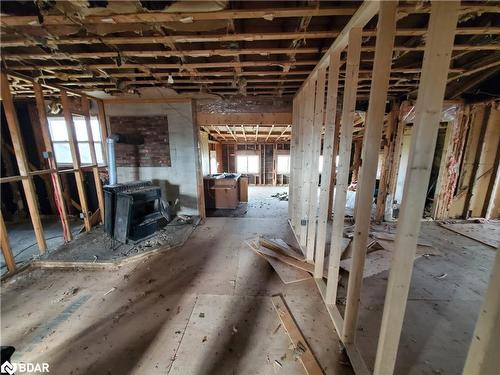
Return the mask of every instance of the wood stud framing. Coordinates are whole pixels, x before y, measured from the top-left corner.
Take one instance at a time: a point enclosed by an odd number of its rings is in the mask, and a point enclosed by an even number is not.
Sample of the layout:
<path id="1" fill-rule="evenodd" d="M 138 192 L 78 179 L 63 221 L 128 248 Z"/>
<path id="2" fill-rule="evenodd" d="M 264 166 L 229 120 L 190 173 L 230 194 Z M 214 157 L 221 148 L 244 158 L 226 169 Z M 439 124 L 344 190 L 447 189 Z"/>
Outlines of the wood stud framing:
<path id="1" fill-rule="evenodd" d="M 407 172 L 405 180 L 402 203 L 398 222 L 395 246 L 390 272 L 377 351 L 374 375 L 393 374 L 404 316 L 418 237 L 425 200 L 426 190 L 431 170 L 441 112 L 455 31 L 458 17 L 459 1 L 440 2 L 435 0 L 432 5 L 427 42 L 425 48 L 422 74 L 415 111 L 416 115 L 414 123 Z"/>
<path id="2" fill-rule="evenodd" d="M 313 261 L 316 241 L 317 214 L 318 202 L 318 194 L 319 174 L 318 170 L 321 145 L 321 131 L 323 126 L 325 99 L 325 89 L 326 67 L 319 69 L 316 89 L 312 137 L 311 161 L 310 168 L 310 183 L 308 217 L 308 229 L 306 247 L 307 245 L 306 259 Z"/>
<path id="3" fill-rule="evenodd" d="M 73 118 L 73 114 L 71 111 L 71 105 L 66 91 L 62 90 L 60 92 L 63 111 L 67 129 L 71 154 L 73 162 L 73 166 L 77 189 L 80 202 L 81 209 L 83 216 L 84 224 L 86 231 L 90 231 L 91 227 L 90 218 L 83 175 L 81 168 L 80 156 L 76 136 Z"/>
<path id="4" fill-rule="evenodd" d="M 295 96 L 293 106 L 293 120 L 291 194 L 290 223 L 303 251 L 309 252 L 309 245 L 315 242 L 314 253 L 315 279 L 336 330 L 346 349 L 356 374 L 369 374 L 368 369 L 356 347 L 357 318 L 376 174 L 387 96 L 390 92 L 391 66 L 394 39 L 398 34 L 396 27 L 397 2 L 379 2 L 367 2 L 362 5 L 314 69 Z M 424 50 L 424 60 L 420 79 L 408 168 L 397 230 L 394 255 L 388 285 L 374 374 L 393 374 L 420 224 L 430 172 L 445 89 L 447 83 L 459 8 L 459 1 L 447 2 L 432 1 L 431 14 Z M 339 272 L 340 246 L 343 235 L 346 191 L 350 165 L 354 111 L 358 87 L 362 28 L 377 12 L 378 18 L 375 52 L 368 109 L 363 138 L 355 214 L 354 240 L 352 244 L 353 264 L 349 277 L 345 314 L 343 318 L 336 306 L 337 277 Z M 498 289 L 495 283 L 499 275 L 497 258 L 489 290 L 476 330 L 477 337 L 471 347 L 464 374 L 497 368 L 492 350 L 498 343 L 491 334 L 498 326 Z M 395 165 L 384 172 L 383 189 L 378 198 L 377 215 L 379 220 L 383 217 L 385 200 L 394 195 L 405 125 L 398 101 L 392 101 L 384 152 L 386 163 Z M 323 281 L 325 232 L 328 216 L 328 203 L 331 192 L 331 176 L 335 158 L 334 148 L 336 81 L 340 52 L 348 48 L 340 131 L 339 160 L 335 185 L 332 233 L 328 282 Z M 321 72 L 328 67 L 328 88 L 323 151 L 324 161 L 320 193 L 317 232 L 313 229 L 316 210 L 310 202 L 313 197 L 312 191 L 318 184 L 310 178 L 311 163 L 319 153 L 312 152 L 315 121 L 311 120 L 311 108 L 318 107 Z"/>
<path id="5" fill-rule="evenodd" d="M 97 196 L 98 203 L 100 214 L 101 222 L 104 223 L 104 195 L 100 178 L 99 173 L 98 164 L 95 150 L 93 136 L 91 127 L 90 110 L 90 101 L 87 96 L 81 98 L 82 105 L 82 109 L 84 114 L 87 136 L 89 144 L 92 167 Z"/>
<path id="6" fill-rule="evenodd" d="M 383 126 L 390 71 L 390 64 L 396 24 L 396 2 L 385 1 L 381 3 L 377 31 L 374 69 L 377 73 L 372 82 L 369 104 L 365 125 L 365 133 L 363 138 L 362 161 L 356 193 L 356 217 L 352 250 L 352 267 L 349 277 L 343 333 L 343 341 L 349 343 L 354 343 L 359 305 L 361 285 L 363 276 L 368 234 L 370 226 L 373 193 L 375 186 L 378 157 Z"/>
<path id="7" fill-rule="evenodd" d="M 332 179 L 331 178 L 333 167 L 335 163 L 334 150 L 336 113 L 338 90 L 338 81 L 340 61 L 340 51 L 335 51 L 330 57 L 328 72 L 328 85 L 326 111 L 325 130 L 323 141 L 323 167 L 321 181 L 319 202 L 318 225 L 315 252 L 315 267 L 314 278 L 322 278 L 324 271 L 324 261 L 326 241 L 326 232 L 329 212 L 328 211 L 328 203 L 330 198 L 331 186 Z"/>
<path id="8" fill-rule="evenodd" d="M 32 223 L 40 254 L 45 253 L 47 247 L 43 232 L 43 229 L 39 213 L 38 204 L 36 197 L 36 190 L 32 178 L 29 173 L 28 161 L 24 145 L 12 96 L 7 75 L 3 71 L 1 74 L 1 95 L 8 126 L 10 133 L 21 178 Z"/>
<path id="9" fill-rule="evenodd" d="M 343 100 L 340 132 L 339 155 L 337 171 L 336 188 L 334 200 L 332 230 L 330 252 L 328 271 L 328 280 L 326 294 L 326 300 L 328 304 L 335 305 L 336 301 L 338 276 L 340 259 L 342 250 L 341 243 L 343 233 L 346 198 L 350 165 L 353 127 L 359 66 L 361 41 L 361 27 L 354 27 L 349 31 L 348 42 L 346 84 Z"/>
<path id="10" fill-rule="evenodd" d="M 41 86 L 38 83 L 34 82 L 33 87 L 36 99 L 37 110 L 39 118 L 39 121 L 44 142 L 45 151 L 49 154 L 47 156 L 48 165 L 53 171 L 51 175 L 55 198 L 57 207 L 61 221 L 65 241 L 72 241 L 72 235 L 69 224 L 68 217 L 67 208 L 63 199 L 64 195 L 61 180 L 58 172 L 49 130 L 44 98 Z"/>

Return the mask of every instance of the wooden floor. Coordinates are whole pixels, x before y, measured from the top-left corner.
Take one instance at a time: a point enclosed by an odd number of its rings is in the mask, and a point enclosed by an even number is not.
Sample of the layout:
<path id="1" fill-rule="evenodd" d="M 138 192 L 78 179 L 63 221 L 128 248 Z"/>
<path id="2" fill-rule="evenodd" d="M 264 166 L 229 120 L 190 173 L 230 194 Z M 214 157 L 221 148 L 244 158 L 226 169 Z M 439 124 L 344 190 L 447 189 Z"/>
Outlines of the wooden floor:
<path id="1" fill-rule="evenodd" d="M 267 218 L 209 218 L 204 225 L 199 226 L 183 246 L 144 261 L 125 266 L 118 271 L 90 271 L 34 270 L 13 278 L 2 286 L 2 344 L 17 347 L 13 360 L 49 362 L 53 374 L 305 374 L 289 347 L 289 341 L 273 308 L 270 296 L 281 292 L 326 374 L 352 374 L 336 338 L 332 324 L 313 280 L 284 286 L 266 261 L 247 248 L 243 241 L 261 234 L 293 240 L 285 219 Z M 443 257 L 419 258 L 416 262 L 397 366 L 396 374 L 460 374 L 487 281 L 494 253 L 491 248 L 431 223 L 423 223 L 424 236 L 443 252 Z M 363 280 L 358 346 L 370 367 L 373 363 L 388 272 Z M 340 298 L 346 291 L 340 287 Z"/>
<path id="2" fill-rule="evenodd" d="M 11 344 L 17 349 L 13 359 L 17 361 L 45 361 L 50 363 L 51 371 L 58 374 L 273 374 L 303 374 L 304 370 L 289 348 L 290 342 L 271 303 L 271 295 L 282 293 L 313 351 L 328 374 L 352 374 L 333 334 L 333 327 L 313 280 L 284 286 L 264 259 L 258 256 L 244 244 L 244 240 L 260 234 L 277 235 L 291 239 L 286 220 L 273 218 L 209 218 L 204 225 L 198 227 L 184 246 L 145 261 L 128 266 L 117 272 L 103 271 L 77 271 L 38 270 L 19 277 L 2 288 L 2 345 Z M 276 360 L 283 366 L 274 365 Z"/>

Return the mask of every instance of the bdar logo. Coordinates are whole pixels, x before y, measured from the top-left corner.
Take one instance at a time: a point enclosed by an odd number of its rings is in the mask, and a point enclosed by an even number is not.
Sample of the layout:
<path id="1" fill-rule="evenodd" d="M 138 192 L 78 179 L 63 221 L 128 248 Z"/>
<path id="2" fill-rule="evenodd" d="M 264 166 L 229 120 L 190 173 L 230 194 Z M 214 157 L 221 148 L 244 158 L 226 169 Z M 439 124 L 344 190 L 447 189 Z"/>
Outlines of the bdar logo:
<path id="1" fill-rule="evenodd" d="M 10 361 L 6 361 L 1 365 L 0 370 L 2 374 L 5 374 L 12 375 L 15 373 L 15 369 L 14 365 L 9 362 Z"/>

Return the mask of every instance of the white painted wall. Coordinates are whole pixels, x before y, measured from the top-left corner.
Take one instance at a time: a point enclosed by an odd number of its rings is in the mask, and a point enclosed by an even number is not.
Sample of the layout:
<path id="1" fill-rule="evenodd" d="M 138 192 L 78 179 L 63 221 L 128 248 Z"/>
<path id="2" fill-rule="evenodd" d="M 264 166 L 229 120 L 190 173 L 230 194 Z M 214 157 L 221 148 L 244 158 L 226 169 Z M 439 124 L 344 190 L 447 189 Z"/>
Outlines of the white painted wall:
<path id="1" fill-rule="evenodd" d="M 188 215 L 199 215 L 198 205 L 196 163 L 198 145 L 195 142 L 193 122 L 193 105 L 189 102 L 179 103 L 117 104 L 106 103 L 105 110 L 109 121 L 109 116 L 143 116 L 166 115 L 168 122 L 171 167 L 118 167 L 118 182 L 123 183 L 138 180 L 152 180 L 154 184 L 161 187 L 163 199 L 173 202 L 178 198 L 180 205 L 177 213 Z"/>

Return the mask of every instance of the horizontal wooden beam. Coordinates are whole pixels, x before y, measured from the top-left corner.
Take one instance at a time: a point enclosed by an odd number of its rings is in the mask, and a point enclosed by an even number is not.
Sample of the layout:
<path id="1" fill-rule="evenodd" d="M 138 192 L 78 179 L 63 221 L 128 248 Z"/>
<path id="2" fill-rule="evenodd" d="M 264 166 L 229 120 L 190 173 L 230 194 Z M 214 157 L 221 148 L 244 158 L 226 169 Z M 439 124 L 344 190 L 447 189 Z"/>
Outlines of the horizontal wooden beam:
<path id="1" fill-rule="evenodd" d="M 107 58 L 132 57 L 136 58 L 141 57 L 155 58 L 160 57 L 201 57 L 224 56 L 255 55 L 267 56 L 273 54 L 312 54 L 322 52 L 316 48 L 247 48 L 245 49 L 212 49 L 190 50 L 142 50 L 138 51 L 132 50 L 128 50 L 117 52 L 113 51 L 101 52 L 70 52 L 38 53 L 27 53 L 15 54 L 3 53 L 2 57 L 7 60 L 34 59 L 69 60 L 74 59 L 92 59 Z"/>
<path id="2" fill-rule="evenodd" d="M 123 64 L 119 65 L 115 64 L 97 64 L 75 65 L 27 65 L 9 66 L 9 70 L 22 71 L 39 71 L 40 69 L 52 71 L 71 70 L 75 70 L 79 71 L 83 70 L 114 69 L 188 69 L 209 68 L 260 67 L 279 66 L 277 67 L 300 66 L 313 66 L 318 62 L 315 60 L 309 60 L 289 62 L 287 61 L 274 61 L 256 61 L 234 62 L 236 61 L 222 62 L 194 63 L 179 64 L 177 63 L 167 63 Z"/>
<path id="3" fill-rule="evenodd" d="M 339 6 L 322 8 L 310 7 L 301 7 L 254 9 L 226 10 L 211 12 L 192 12 L 178 13 L 156 12 L 124 14 L 101 16 L 87 16 L 82 21 L 83 24 L 120 24 L 176 22 L 191 23 L 198 21 L 215 20 L 263 18 L 271 21 L 275 18 L 304 17 L 302 16 L 332 16 L 341 15 L 348 16 L 353 14 L 356 10 L 355 6 Z M 74 20 L 63 15 L 49 15 L 43 17 L 43 22 L 36 16 L 2 16 L 0 23 L 1 26 L 21 26 L 74 25 Z"/>
<path id="4" fill-rule="evenodd" d="M 237 113 L 217 113 L 197 112 L 197 120 L 198 126 L 237 125 L 241 125 L 250 124 L 254 125 L 273 124 L 283 124 L 288 125 L 292 123 L 292 113 L 288 112 L 280 113 L 282 112 L 268 113 L 243 113 L 245 112 Z"/>
<path id="5" fill-rule="evenodd" d="M 128 57 L 158 58 L 159 57 L 202 57 L 225 56 L 223 57 L 246 55 L 261 55 L 259 56 L 298 54 L 310 54 L 323 53 L 327 51 L 326 49 L 309 48 L 248 48 L 244 49 L 212 49 L 190 50 L 169 50 L 171 51 L 157 50 L 126 51 L 114 52 L 116 51 L 99 52 L 75 52 L 35 53 L 3 53 L 1 57 L 5 60 L 67 60 L 113 58 Z M 475 51 L 500 50 L 500 44 L 480 44 L 476 45 L 468 44 L 458 44 L 453 47 L 453 51 Z M 423 52 L 425 47 L 424 45 L 421 46 L 394 46 L 393 51 L 410 52 L 414 51 Z M 361 52 L 375 52 L 375 46 L 362 46 Z M 186 66 L 191 64 L 183 64 Z"/>
<path id="6" fill-rule="evenodd" d="M 196 35 L 147 36 L 133 37 L 104 37 L 100 38 L 94 37 L 63 37 L 55 39 L 49 39 L 41 38 L 38 41 L 34 35 L 32 39 L 26 38 L 3 38 L 2 43 L 2 47 L 14 47 L 44 45 L 50 46 L 88 44 L 128 45 L 141 44 L 161 44 L 184 43 L 230 42 L 235 41 L 248 42 L 274 40 L 325 39 L 336 38 L 340 33 L 340 31 L 306 31 L 302 32 L 286 32 L 252 33 L 218 34 Z M 500 27 L 464 27 L 457 29 L 457 35 L 496 35 L 500 34 Z M 427 28 L 403 28 L 396 31 L 396 36 L 422 36 L 426 34 Z M 374 37 L 376 34 L 376 30 L 365 30 L 362 35 L 365 37 Z"/>
<path id="7" fill-rule="evenodd" d="M 109 15 L 102 16 L 94 15 L 88 16 L 78 21 L 84 24 L 121 24 L 174 22 L 189 23 L 206 20 L 253 19 L 263 19 L 271 21 L 275 18 L 326 16 L 351 16 L 356 12 L 357 6 L 349 6 L 321 7 L 296 7 L 226 10 L 211 12 L 179 12 L 173 13 L 157 12 Z M 52 26 L 69 25 L 75 25 L 75 19 L 63 15 L 47 15 L 43 17 L 31 16 L 1 16 L 0 26 L 28 26 L 32 27 L 54 25 Z M 500 9 L 495 5 L 489 5 L 469 3 L 461 6 L 461 13 L 482 13 L 486 12 L 499 13 Z M 402 13 L 429 13 L 430 6 L 417 7 L 419 6 L 399 6 L 398 11 Z"/>

